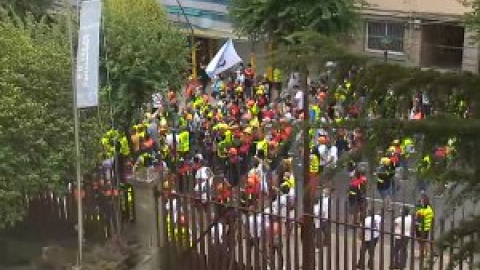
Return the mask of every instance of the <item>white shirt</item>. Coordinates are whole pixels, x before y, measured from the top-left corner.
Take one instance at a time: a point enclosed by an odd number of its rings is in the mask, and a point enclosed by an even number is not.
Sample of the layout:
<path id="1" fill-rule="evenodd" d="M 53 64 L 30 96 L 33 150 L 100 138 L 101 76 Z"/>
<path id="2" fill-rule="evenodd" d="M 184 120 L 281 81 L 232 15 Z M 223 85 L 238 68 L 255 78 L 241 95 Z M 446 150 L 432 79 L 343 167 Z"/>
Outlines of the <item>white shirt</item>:
<path id="1" fill-rule="evenodd" d="M 213 173 L 209 167 L 203 166 L 201 168 L 197 170 L 195 177 L 197 179 L 204 179 L 202 180 L 210 179 L 213 175 Z"/>
<path id="2" fill-rule="evenodd" d="M 320 217 L 323 219 L 327 219 L 328 218 L 329 206 L 329 197 L 327 196 L 323 196 L 322 199 L 322 201 L 314 205 L 313 212 L 315 217 L 316 217 L 314 221 L 315 223 L 315 228 L 320 228 L 321 224 Z"/>
<path id="3" fill-rule="evenodd" d="M 304 94 L 302 90 L 299 90 L 295 95 L 294 100 L 295 98 L 296 104 L 297 109 L 302 110 L 303 108 L 304 98 Z"/>
<path id="4" fill-rule="evenodd" d="M 218 243 L 222 243 L 224 239 L 223 240 L 224 230 L 224 225 L 221 223 L 217 222 L 211 229 L 211 233 L 210 238 L 211 236 L 212 243 L 217 243 L 217 234 L 218 236 Z"/>
<path id="5" fill-rule="evenodd" d="M 262 217 L 263 214 L 255 214 L 257 215 L 253 215 L 249 216 L 248 220 L 249 230 L 250 235 L 254 238 L 260 238 L 263 234 L 265 231 L 265 227 L 269 227 L 269 220 L 267 215 L 264 216 L 266 217 Z"/>
<path id="6" fill-rule="evenodd" d="M 412 216 L 410 215 L 408 215 L 403 217 L 401 216 L 396 218 L 394 222 L 395 226 L 395 230 L 394 233 L 396 234 L 395 237 L 396 239 L 400 238 L 399 234 L 404 236 L 409 237 L 411 236 L 412 222 Z M 403 222 L 403 226 L 402 224 Z"/>
<path id="7" fill-rule="evenodd" d="M 318 146 L 318 152 L 320 156 L 320 165 L 325 166 L 327 162 L 329 154 L 329 150 L 327 146 L 324 144 L 322 144 Z"/>
<path id="8" fill-rule="evenodd" d="M 213 184 L 213 174 L 210 169 L 210 168 L 204 166 L 199 169 L 196 173 L 195 179 L 198 181 L 194 187 L 194 191 L 199 194 L 201 198 L 204 202 L 208 200 L 210 190 Z"/>
<path id="9" fill-rule="evenodd" d="M 379 238 L 380 234 L 379 230 L 380 230 L 382 219 L 380 215 L 374 215 L 372 220 L 372 218 L 371 214 L 365 218 L 364 222 L 365 234 L 365 241 L 369 241 L 372 240 L 373 235 L 373 239 L 378 238 Z"/>
<path id="10" fill-rule="evenodd" d="M 280 217 L 287 218 L 291 218 L 291 219 L 295 218 L 293 209 L 289 208 L 293 204 L 295 203 L 295 189 L 291 188 L 288 194 L 283 194 L 279 196 L 276 200 L 272 202 L 272 214 L 282 216 Z"/>
<path id="11" fill-rule="evenodd" d="M 169 146 L 173 146 L 173 135 L 174 134 L 170 133 L 166 135 L 166 141 Z M 178 148 L 179 140 L 179 135 L 177 134 L 175 136 L 176 140 L 176 144 Z"/>
<path id="12" fill-rule="evenodd" d="M 336 146 L 334 145 L 332 145 L 329 150 L 328 155 L 329 162 L 329 166 L 335 166 L 338 159 L 338 150 Z"/>

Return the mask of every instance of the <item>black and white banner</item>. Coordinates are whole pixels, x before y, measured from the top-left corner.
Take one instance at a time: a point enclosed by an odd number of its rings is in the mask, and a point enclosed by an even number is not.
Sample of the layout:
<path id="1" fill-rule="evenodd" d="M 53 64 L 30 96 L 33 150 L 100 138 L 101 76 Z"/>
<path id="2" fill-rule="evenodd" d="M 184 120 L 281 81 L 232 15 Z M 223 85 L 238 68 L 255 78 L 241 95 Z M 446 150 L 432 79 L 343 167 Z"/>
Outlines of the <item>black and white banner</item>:
<path id="1" fill-rule="evenodd" d="M 102 5 L 100 0 L 90 0 L 81 2 L 80 25 L 78 41 L 76 76 L 76 82 L 77 108 L 85 108 L 98 106 L 99 100 L 99 55 L 100 33 L 101 11 Z"/>

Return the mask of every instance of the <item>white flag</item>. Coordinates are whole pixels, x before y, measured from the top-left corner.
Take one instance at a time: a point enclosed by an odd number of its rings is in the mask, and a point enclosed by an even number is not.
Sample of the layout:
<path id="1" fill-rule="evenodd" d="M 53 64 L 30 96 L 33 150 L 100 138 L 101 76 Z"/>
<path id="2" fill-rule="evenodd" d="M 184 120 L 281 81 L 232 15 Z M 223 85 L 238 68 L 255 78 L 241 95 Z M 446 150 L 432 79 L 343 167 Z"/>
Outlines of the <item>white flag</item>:
<path id="1" fill-rule="evenodd" d="M 232 39 L 229 39 L 221 48 L 215 56 L 208 65 L 206 69 L 206 72 L 211 78 L 223 72 L 237 64 L 243 61 L 238 55 L 234 47 Z"/>

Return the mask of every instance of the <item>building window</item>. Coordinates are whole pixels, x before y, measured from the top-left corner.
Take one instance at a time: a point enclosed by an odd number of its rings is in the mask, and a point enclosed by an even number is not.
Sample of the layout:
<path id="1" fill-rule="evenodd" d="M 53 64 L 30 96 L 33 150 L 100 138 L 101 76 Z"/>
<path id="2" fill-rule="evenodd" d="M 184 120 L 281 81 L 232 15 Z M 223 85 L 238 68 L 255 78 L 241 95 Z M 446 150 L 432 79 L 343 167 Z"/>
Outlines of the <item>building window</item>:
<path id="1" fill-rule="evenodd" d="M 367 22 L 367 32 L 366 30 L 367 39 L 366 50 L 383 51 L 387 50 L 393 53 L 403 54 L 404 50 L 404 37 L 405 31 L 404 24 L 395 22 Z"/>

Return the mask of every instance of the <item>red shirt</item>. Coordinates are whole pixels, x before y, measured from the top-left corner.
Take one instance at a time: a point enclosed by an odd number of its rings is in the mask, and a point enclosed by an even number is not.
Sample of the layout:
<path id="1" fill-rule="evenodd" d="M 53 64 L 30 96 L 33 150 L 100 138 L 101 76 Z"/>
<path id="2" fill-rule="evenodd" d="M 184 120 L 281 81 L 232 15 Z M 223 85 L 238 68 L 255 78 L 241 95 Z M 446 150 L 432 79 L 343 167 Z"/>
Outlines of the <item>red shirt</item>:
<path id="1" fill-rule="evenodd" d="M 252 68 L 246 68 L 245 71 L 245 77 L 249 79 L 253 80 L 254 76 L 254 72 Z"/>
<path id="2" fill-rule="evenodd" d="M 366 177 L 362 175 L 363 176 L 355 177 L 353 178 L 351 182 L 351 186 L 355 187 L 356 188 L 360 188 L 361 185 L 365 185 L 367 183 L 367 179 Z"/>
<path id="3" fill-rule="evenodd" d="M 264 112 L 263 113 L 263 117 L 264 119 L 267 118 L 273 119 L 275 116 L 275 112 L 272 110 L 268 110 Z"/>

